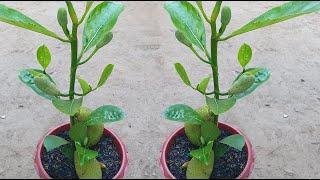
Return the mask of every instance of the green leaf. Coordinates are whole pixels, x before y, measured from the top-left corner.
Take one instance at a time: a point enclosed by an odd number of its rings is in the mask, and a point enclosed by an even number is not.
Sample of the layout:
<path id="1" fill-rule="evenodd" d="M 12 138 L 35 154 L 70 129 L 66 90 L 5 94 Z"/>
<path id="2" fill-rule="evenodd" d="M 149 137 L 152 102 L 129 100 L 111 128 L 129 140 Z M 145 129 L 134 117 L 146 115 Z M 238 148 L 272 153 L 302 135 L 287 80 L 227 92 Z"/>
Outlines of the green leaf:
<path id="1" fill-rule="evenodd" d="M 232 95 L 242 93 L 249 89 L 254 83 L 255 81 L 255 76 L 247 73 L 243 73 L 236 81 L 234 81 L 231 87 L 228 91 L 229 94 Z"/>
<path id="2" fill-rule="evenodd" d="M 228 38 L 242 34 L 247 32 L 267 26 L 287 20 L 292 18 L 306 14 L 312 13 L 320 10 L 320 2 L 318 1 L 294 1 L 292 2 L 284 3 L 283 5 L 273 8 L 248 23 L 239 29 L 238 29 L 232 33 L 228 36 L 226 37 Z"/>
<path id="3" fill-rule="evenodd" d="M 204 93 L 202 94 L 206 93 L 206 90 L 208 85 L 211 78 L 210 76 L 206 78 L 205 78 L 197 85 L 197 89 L 202 93 Z"/>
<path id="4" fill-rule="evenodd" d="M 214 153 L 212 152 L 209 160 L 208 159 L 209 164 L 207 165 L 206 165 L 202 162 L 196 158 L 192 158 L 188 163 L 187 169 L 186 171 L 186 175 L 187 179 L 209 179 L 211 174 L 212 174 L 213 169 L 214 165 Z"/>
<path id="5" fill-rule="evenodd" d="M 120 3 L 118 2 L 102 2 L 93 9 L 90 13 L 88 17 L 84 26 L 83 37 L 83 46 L 82 48 L 84 53 L 92 47 L 98 44 L 111 30 L 114 26 L 120 13 L 124 10 L 124 6 Z"/>
<path id="6" fill-rule="evenodd" d="M 44 70 L 47 68 L 51 61 L 51 55 L 49 49 L 48 50 L 47 46 L 43 45 L 39 47 L 37 51 L 37 57 L 38 63 L 42 66 Z"/>
<path id="7" fill-rule="evenodd" d="M 81 165 L 79 158 L 78 157 L 76 152 L 74 155 L 74 161 L 76 173 L 78 175 L 79 179 L 102 179 L 102 174 L 101 165 L 96 159 L 92 159 L 85 164 Z"/>
<path id="8" fill-rule="evenodd" d="M 180 104 L 175 104 L 177 105 L 173 105 L 167 108 L 164 113 L 166 119 L 170 120 L 175 121 L 183 122 L 193 124 L 200 124 L 204 121 L 202 117 L 194 110 L 190 107 L 186 105 Z"/>
<path id="9" fill-rule="evenodd" d="M 68 20 L 67 16 L 68 16 L 67 12 L 65 8 L 59 8 L 57 15 L 57 18 L 58 22 L 65 34 L 69 35 L 68 26 L 67 28 Z"/>
<path id="10" fill-rule="evenodd" d="M 60 111 L 65 114 L 73 116 L 74 115 L 79 111 L 82 104 L 83 97 L 82 99 L 82 97 L 78 99 L 69 100 L 65 100 L 54 98 L 52 101 L 53 105 Z"/>
<path id="11" fill-rule="evenodd" d="M 215 160 L 219 160 L 229 149 L 230 148 L 226 145 L 218 142 L 216 143 L 215 144 L 213 150 L 214 148 L 214 153 L 215 157 L 214 155 Z"/>
<path id="12" fill-rule="evenodd" d="M 217 115 L 222 113 L 226 112 L 234 106 L 236 102 L 236 98 L 232 97 L 230 97 L 226 99 L 220 99 L 218 100 L 214 98 L 209 98 L 211 97 L 206 96 L 206 103 L 211 111 L 215 114 Z"/>
<path id="13" fill-rule="evenodd" d="M 194 150 L 193 149 L 190 153 L 191 156 L 197 159 L 206 165 L 209 165 L 209 160 L 211 160 L 212 153 L 213 153 L 212 149 L 213 145 L 213 141 L 210 141 L 205 147 L 198 149 Z"/>
<path id="14" fill-rule="evenodd" d="M 221 13 L 221 26 L 219 30 L 219 34 L 222 35 L 224 32 L 231 19 L 231 11 L 230 7 L 226 6 L 222 8 Z"/>
<path id="15" fill-rule="evenodd" d="M 176 31 L 175 34 L 177 40 L 181 43 L 188 47 L 192 47 L 192 43 L 186 39 L 187 38 L 183 35 L 184 34 L 178 31 Z"/>
<path id="16" fill-rule="evenodd" d="M 114 65 L 112 64 L 110 64 L 106 66 L 101 76 L 98 84 L 97 87 L 99 87 L 103 86 L 110 75 L 114 67 Z"/>
<path id="17" fill-rule="evenodd" d="M 58 38 L 58 37 L 54 32 L 50 31 L 30 18 L 26 16 L 20 12 L 16 10 L 5 6 L 1 4 L 0 5 L 0 21 L 16 26 L 23 28 L 40 33 L 51 37 Z"/>
<path id="18" fill-rule="evenodd" d="M 201 135 L 203 138 L 205 142 L 206 143 L 207 143 L 211 141 L 215 141 L 220 135 L 221 134 L 220 129 L 219 129 L 214 121 L 204 121 L 201 125 Z"/>
<path id="19" fill-rule="evenodd" d="M 96 48 L 99 49 L 106 45 L 107 44 L 111 41 L 113 37 L 113 33 L 112 32 L 108 32 L 110 33 L 107 33 L 103 39 L 96 45 Z"/>
<path id="20" fill-rule="evenodd" d="M 241 93 L 233 95 L 233 97 L 239 99 L 251 93 L 257 88 L 269 79 L 270 75 L 270 72 L 265 68 L 250 68 L 252 69 L 248 69 L 244 72 L 250 74 L 250 75 L 254 75 L 255 79 L 254 83 L 252 84 L 250 88 L 249 88 L 245 91 Z"/>
<path id="21" fill-rule="evenodd" d="M 191 86 L 191 83 L 187 74 L 183 66 L 179 63 L 175 63 L 175 68 L 177 72 L 182 80 L 187 86 Z"/>
<path id="22" fill-rule="evenodd" d="M 36 77 L 34 78 L 34 82 L 37 87 L 43 92 L 50 96 L 59 96 L 61 94 L 59 90 L 57 89 L 56 85 L 52 82 L 50 80 L 47 76 L 43 75 L 42 76 Z"/>
<path id="23" fill-rule="evenodd" d="M 75 142 L 76 149 L 76 153 L 79 160 L 81 166 L 85 165 L 87 163 L 91 160 L 97 157 L 98 156 L 98 152 L 82 147 L 80 143 L 79 142 Z"/>
<path id="24" fill-rule="evenodd" d="M 124 117 L 125 116 L 123 111 L 119 108 L 115 106 L 109 105 L 105 105 L 100 107 L 91 113 L 87 120 L 85 121 L 86 125 L 94 125 L 104 123 L 108 123 L 122 120 Z"/>
<path id="25" fill-rule="evenodd" d="M 243 68 L 245 68 L 245 67 L 250 61 L 252 57 L 252 50 L 250 46 L 248 44 L 244 43 L 240 48 L 238 52 L 238 61 Z"/>
<path id="26" fill-rule="evenodd" d="M 220 141 L 220 143 L 227 145 L 236 149 L 240 151 L 241 151 L 245 143 L 244 137 L 242 135 L 236 134 L 234 135 L 232 135 L 225 138 Z"/>
<path id="27" fill-rule="evenodd" d="M 44 142 L 44 147 L 46 148 L 47 152 L 48 152 L 63 145 L 68 144 L 69 142 L 62 138 L 54 135 L 49 135 L 45 137 Z"/>
<path id="28" fill-rule="evenodd" d="M 75 124 L 70 128 L 69 134 L 70 138 L 74 141 L 80 142 L 81 144 L 85 144 L 84 142 L 87 137 L 87 126 L 83 123 L 80 122 Z"/>
<path id="29" fill-rule="evenodd" d="M 205 29 L 204 24 L 199 13 L 195 7 L 190 3 L 185 1 L 171 1 L 165 3 L 164 8 L 167 10 L 171 17 L 171 19 L 174 25 L 178 30 L 178 31 L 182 33 L 187 40 L 204 51 L 205 51 L 206 47 L 206 40 Z"/>
<path id="30" fill-rule="evenodd" d="M 52 83 L 54 83 L 52 79 L 49 75 L 45 74 L 44 75 L 42 70 L 34 69 L 24 69 L 20 71 L 19 76 L 18 76 L 21 81 L 29 87 L 35 92 L 39 95 L 47 99 L 51 100 L 56 97 L 49 95 L 38 88 L 35 83 L 35 78 L 40 76 L 45 75 L 50 79 Z"/>
<path id="31" fill-rule="evenodd" d="M 88 92 L 92 91 L 92 87 L 88 84 L 88 82 L 83 79 L 81 79 L 78 75 L 77 79 L 81 87 L 84 94 L 88 93 Z"/>
<path id="32" fill-rule="evenodd" d="M 69 143 L 61 147 L 61 149 L 60 150 L 62 154 L 63 152 L 63 155 L 67 157 L 69 160 L 73 162 L 74 160 L 74 156 L 75 148 L 74 143 L 70 143 L 69 141 Z"/>

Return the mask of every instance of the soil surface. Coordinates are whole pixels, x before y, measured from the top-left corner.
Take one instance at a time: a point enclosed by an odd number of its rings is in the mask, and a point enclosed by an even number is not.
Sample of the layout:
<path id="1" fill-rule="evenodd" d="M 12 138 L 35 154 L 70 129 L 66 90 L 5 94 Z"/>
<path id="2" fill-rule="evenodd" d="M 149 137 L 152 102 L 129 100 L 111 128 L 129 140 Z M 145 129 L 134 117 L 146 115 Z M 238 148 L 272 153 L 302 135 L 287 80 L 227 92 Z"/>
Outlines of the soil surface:
<path id="1" fill-rule="evenodd" d="M 220 89 L 225 92 L 237 75 L 242 70 L 237 61 L 237 51 L 244 42 L 252 46 L 253 54 L 249 67 L 259 66 L 268 68 L 271 73 L 270 79 L 249 96 L 239 100 L 231 111 L 221 115 L 220 120 L 236 126 L 248 136 L 256 153 L 255 169 L 249 178 L 320 178 L 320 29 L 320 13 L 314 13 L 237 36 L 219 44 L 218 54 L 220 81 Z M 168 135 L 184 124 L 165 120 L 162 115 L 165 108 L 173 104 L 184 103 L 196 109 L 205 103 L 203 96 L 183 84 L 174 69 L 174 63 L 179 62 L 183 64 L 190 77 L 191 82 L 195 85 L 211 73 L 211 68 L 197 59 L 191 51 L 177 41 L 174 34 L 175 30 L 169 16 L 163 7 L 164 2 L 124 2 L 125 8 L 113 30 L 113 39 L 108 45 L 97 52 L 96 56 L 85 65 L 79 68 L 78 75 L 93 85 L 97 84 L 104 67 L 110 63 L 116 65 L 105 86 L 85 97 L 84 105 L 93 109 L 109 104 L 120 106 L 126 113 L 126 120 L 106 125 L 118 135 L 126 146 L 129 154 L 129 167 L 125 178 L 163 178 L 159 165 L 160 150 Z M 19 70 L 23 68 L 40 68 L 36 59 L 37 48 L 43 44 L 47 45 L 52 55 L 52 60 L 47 70 L 55 80 L 62 91 L 66 92 L 69 84 L 70 54 L 69 45 L 48 37 L 6 24 L 0 22 L 0 178 L 38 178 L 34 170 L 33 154 L 39 140 L 50 128 L 69 121 L 67 117 L 54 108 L 51 102 L 38 96 L 18 79 Z M 63 33 L 56 20 L 57 10 L 61 7 L 67 7 L 63 1 L 36 2 L 30 1 L 1 1 L 1 3 L 19 10 L 62 37 Z M 267 10 L 284 2 L 278 1 L 224 1 L 223 5 L 229 6 L 232 11 L 232 18 L 226 30 L 226 36 Z M 85 2 L 75 2 L 75 8 L 79 17 L 84 12 Z M 203 2 L 205 11 L 210 15 L 214 1 Z M 208 43 L 210 38 L 209 26 L 206 26 Z M 212 81 L 209 85 L 209 92 L 213 89 Z M 80 40 L 82 36 L 82 28 L 79 32 Z M 77 84 L 78 92 L 82 91 Z"/>
<path id="2" fill-rule="evenodd" d="M 41 155 L 41 160 L 44 168 L 49 175 L 54 178 L 63 179 L 73 179 L 78 178 L 75 168 L 73 160 L 68 159 L 61 151 L 62 146 L 49 152 L 44 150 Z M 90 148 L 91 149 L 98 152 L 100 154 L 97 158 L 98 161 L 106 165 L 106 168 L 102 169 L 102 175 L 103 179 L 112 179 L 118 172 L 121 166 L 121 159 L 112 138 L 111 137 L 103 136 L 97 144 Z M 68 134 L 69 130 L 58 134 L 56 135 L 70 141 L 70 139 Z"/>
<path id="3" fill-rule="evenodd" d="M 212 179 L 226 179 L 235 178 L 239 176 L 245 167 L 248 158 L 245 148 L 241 151 L 239 151 L 231 147 L 229 147 L 226 153 L 219 159 L 215 159 L 214 166 L 211 176 Z M 189 155 L 190 151 L 197 149 L 198 147 L 192 144 L 188 139 L 186 135 L 182 135 L 176 137 L 173 141 L 173 143 L 169 150 L 168 155 L 167 164 L 170 171 L 177 179 L 186 179 L 186 168 L 182 168 L 182 166 L 185 162 L 190 161 L 192 157 Z M 218 141 L 228 136 L 233 135 L 226 131 L 221 130 L 221 134 L 218 139 Z"/>

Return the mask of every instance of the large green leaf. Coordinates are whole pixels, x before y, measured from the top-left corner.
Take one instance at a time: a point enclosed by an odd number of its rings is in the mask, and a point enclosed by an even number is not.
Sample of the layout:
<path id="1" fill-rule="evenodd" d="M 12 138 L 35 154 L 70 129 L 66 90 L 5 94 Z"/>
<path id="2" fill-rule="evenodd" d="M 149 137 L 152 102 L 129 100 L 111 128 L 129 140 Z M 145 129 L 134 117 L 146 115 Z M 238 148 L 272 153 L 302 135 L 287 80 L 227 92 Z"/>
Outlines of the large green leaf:
<path id="1" fill-rule="evenodd" d="M 240 151 L 241 151 L 245 143 L 244 137 L 242 135 L 236 134 L 234 135 L 232 135 L 225 138 L 220 141 L 219 142 L 223 144 L 227 145 L 236 149 Z"/>
<path id="2" fill-rule="evenodd" d="M 47 99 L 51 100 L 56 97 L 47 94 L 37 87 L 35 83 L 35 78 L 40 76 L 45 75 L 50 79 L 53 84 L 54 82 L 50 76 L 46 74 L 43 74 L 43 71 L 38 69 L 24 69 L 20 71 L 19 76 L 18 76 L 21 81 L 29 87 L 35 92 L 39 95 Z"/>
<path id="3" fill-rule="evenodd" d="M 87 138 L 87 127 L 84 123 L 80 122 L 75 124 L 70 128 L 69 134 L 70 138 L 74 141 L 80 142 L 82 144 L 86 144 L 84 143 L 86 138 Z"/>
<path id="4" fill-rule="evenodd" d="M 250 46 L 248 44 L 244 43 L 240 48 L 238 52 L 238 61 L 240 65 L 244 68 L 245 68 L 245 67 L 250 61 L 252 57 L 252 50 Z"/>
<path id="5" fill-rule="evenodd" d="M 119 108 L 115 106 L 109 105 L 105 105 L 100 107 L 91 113 L 87 120 L 85 120 L 86 125 L 94 125 L 104 123 L 108 123 L 122 120 L 124 117 L 125 116 L 123 111 Z"/>
<path id="6" fill-rule="evenodd" d="M 190 107 L 186 105 L 182 104 L 175 104 L 177 105 L 173 105 L 167 108 L 164 113 L 166 119 L 170 120 L 175 121 L 183 122 L 193 124 L 200 124 L 204 121 L 202 117 L 194 110 Z"/>
<path id="7" fill-rule="evenodd" d="M 201 161 L 194 157 L 188 162 L 188 164 L 186 174 L 187 179 L 209 179 L 209 178 L 212 173 L 214 165 L 214 154 L 212 151 L 211 155 L 208 160 L 209 164 L 207 165 L 206 165 L 202 162 Z"/>
<path id="8" fill-rule="evenodd" d="M 215 122 L 211 120 L 212 121 L 204 121 L 201 125 L 201 135 L 203 138 L 206 144 L 207 143 L 211 141 L 214 141 L 219 137 L 221 133 L 219 128 L 217 126 Z"/>
<path id="9" fill-rule="evenodd" d="M 45 137 L 44 142 L 44 146 L 48 152 L 63 145 L 68 144 L 69 142 L 62 138 L 54 135 L 49 135 Z"/>
<path id="10" fill-rule="evenodd" d="M 248 73 L 242 73 L 241 76 L 238 77 L 237 80 L 234 81 L 232 85 L 228 91 L 229 94 L 232 95 L 242 93 L 246 91 L 248 89 L 254 84 L 255 80 L 255 76 Z"/>
<path id="11" fill-rule="evenodd" d="M 114 26 L 120 13 L 124 10 L 124 6 L 121 3 L 117 2 L 102 2 L 93 9 L 90 13 L 88 17 L 84 26 L 83 37 L 83 46 L 82 48 L 85 53 L 88 50 L 92 47 L 96 45 L 101 41 L 103 41 L 106 36 Z"/>
<path id="12" fill-rule="evenodd" d="M 221 158 L 229 149 L 229 146 L 226 145 L 219 142 L 216 142 L 213 149 L 214 151 L 214 156 L 215 160 L 217 160 Z"/>
<path id="13" fill-rule="evenodd" d="M 208 106 L 211 112 L 212 112 L 217 115 L 225 112 L 232 108 L 234 106 L 236 102 L 236 98 L 232 97 L 231 97 L 224 99 L 220 99 L 218 100 L 214 98 L 209 98 L 211 97 L 206 96 L 206 103 Z"/>
<path id="14" fill-rule="evenodd" d="M 195 150 L 192 150 L 190 153 L 191 156 L 197 159 L 206 165 L 209 165 L 209 160 L 211 160 L 212 153 L 215 153 L 212 150 L 213 145 L 213 141 L 209 141 L 211 142 L 208 142 L 206 146 Z"/>
<path id="15" fill-rule="evenodd" d="M 91 160 L 97 157 L 98 156 L 98 152 L 85 148 L 81 146 L 81 143 L 77 142 L 75 142 L 76 150 L 76 154 L 81 166 L 87 163 Z"/>
<path id="16" fill-rule="evenodd" d="M 178 63 L 175 63 L 175 68 L 177 72 L 182 80 L 187 86 L 191 86 L 191 83 L 187 74 L 184 67 L 183 68 L 182 64 Z"/>
<path id="17" fill-rule="evenodd" d="M 199 13 L 195 7 L 190 3 L 185 1 L 171 1 L 165 3 L 164 7 L 169 13 L 171 17 L 171 19 L 174 25 L 178 30 L 178 31 L 182 33 L 187 40 L 198 47 L 202 50 L 204 51 L 206 47 L 206 40 L 205 29 L 204 24 Z"/>
<path id="18" fill-rule="evenodd" d="M 78 99 L 69 100 L 65 100 L 54 98 L 52 101 L 53 105 L 60 111 L 65 114 L 73 116 L 74 115 L 78 112 L 79 112 L 80 108 L 81 107 L 83 98 L 82 97 Z"/>
<path id="19" fill-rule="evenodd" d="M 234 36 L 238 35 L 257 29 L 274 24 L 280 22 L 299 16 L 306 14 L 312 13 L 320 10 L 320 2 L 318 1 L 295 1 L 291 2 L 285 3 L 283 5 L 273 8 L 248 23 L 239 29 L 235 31 L 225 38 L 221 38 L 223 39 L 227 39 Z"/>
<path id="20" fill-rule="evenodd" d="M 33 31 L 52 37 L 57 38 L 58 36 L 53 32 L 47 29 L 30 18 L 26 16 L 20 12 L 16 10 L 5 6 L 1 4 L 0 5 L 0 21 L 16 26 L 27 29 Z"/>
<path id="21" fill-rule="evenodd" d="M 250 68 L 252 69 L 248 69 L 244 72 L 255 76 L 255 80 L 253 84 L 252 84 L 250 88 L 249 88 L 243 92 L 232 96 L 238 99 L 239 99 L 251 93 L 258 87 L 268 80 L 270 76 L 270 72 L 265 68 Z"/>
<path id="22" fill-rule="evenodd" d="M 112 73 L 114 66 L 113 64 L 110 64 L 106 66 L 102 73 L 99 81 L 97 87 L 99 87 L 103 86 L 110 75 Z"/>
<path id="23" fill-rule="evenodd" d="M 188 39 L 183 35 L 184 34 L 178 31 L 176 31 L 175 34 L 177 40 L 183 44 L 188 47 L 192 47 L 192 43 L 188 41 Z"/>

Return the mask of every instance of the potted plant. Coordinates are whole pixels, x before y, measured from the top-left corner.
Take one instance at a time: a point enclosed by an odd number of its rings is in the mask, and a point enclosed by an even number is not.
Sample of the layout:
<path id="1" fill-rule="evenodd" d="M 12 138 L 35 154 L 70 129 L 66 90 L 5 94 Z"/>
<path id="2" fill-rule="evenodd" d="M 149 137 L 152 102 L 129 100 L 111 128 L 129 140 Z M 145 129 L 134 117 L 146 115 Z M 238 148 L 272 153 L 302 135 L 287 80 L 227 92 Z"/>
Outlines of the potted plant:
<path id="1" fill-rule="evenodd" d="M 79 19 L 71 1 L 66 1 L 67 8 L 59 8 L 57 15 L 57 19 L 66 37 L 62 37 L 44 27 L 15 9 L 0 5 L 0 20 L 7 23 L 43 34 L 69 44 L 71 49 L 70 82 L 68 92 L 65 92 L 58 87 L 52 77 L 47 73 L 47 69 L 51 61 L 51 55 L 47 46 L 43 45 L 38 48 L 37 53 L 37 59 L 42 69 L 29 68 L 21 70 L 19 77 L 22 82 L 29 87 L 39 95 L 51 101 L 54 107 L 64 114 L 70 116 L 70 122 L 51 129 L 39 142 L 35 154 L 35 167 L 40 178 L 121 178 L 123 177 L 128 164 L 126 149 L 118 137 L 108 129 L 104 128 L 104 123 L 108 123 L 118 121 L 124 118 L 124 112 L 119 108 L 112 105 L 105 105 L 93 110 L 83 106 L 83 98 L 88 94 L 103 86 L 112 72 L 114 65 L 110 64 L 105 67 L 97 84 L 93 87 L 88 82 L 77 75 L 77 68 L 83 65 L 91 59 L 95 54 L 99 50 L 112 40 L 113 36 L 111 31 L 124 7 L 121 3 L 115 2 L 103 2 L 99 4 L 90 11 L 93 4 L 92 0 L 87 2 L 83 15 Z M 78 28 L 84 21 L 84 28 L 82 38 L 82 48 L 78 52 Z M 76 92 L 75 86 L 77 80 L 83 92 Z M 70 16 L 71 22 L 71 30 L 68 26 L 68 15 Z"/>
<path id="2" fill-rule="evenodd" d="M 239 49 L 237 58 L 242 70 L 231 84 L 229 89 L 225 91 L 221 91 L 219 87 L 218 56 L 218 44 L 236 36 L 295 17 L 320 10 L 320 2 L 314 1 L 303 1 L 289 2 L 277 7 L 271 9 L 225 37 L 223 35 L 231 19 L 231 10 L 227 5 L 221 8 L 222 2 L 218 0 L 215 4 L 210 17 L 204 12 L 202 2 L 196 1 L 197 9 L 190 2 L 166 2 L 164 7 L 168 12 L 174 25 L 178 29 L 175 33 L 176 39 L 191 50 L 202 62 L 208 64 L 212 71 L 212 75 L 203 79 L 197 85 L 193 85 L 190 80 L 184 67 L 179 63 L 175 63 L 175 68 L 185 85 L 201 93 L 205 99 L 205 105 L 195 110 L 186 104 L 176 104 L 167 108 L 164 113 L 165 118 L 174 121 L 184 122 L 184 127 L 180 128 L 171 135 L 166 141 L 161 150 L 160 166 L 166 178 L 190 179 L 197 178 L 247 178 L 250 174 L 253 168 L 254 160 L 254 153 L 250 142 L 243 132 L 232 126 L 218 121 L 219 115 L 226 112 L 232 108 L 238 100 L 249 94 L 269 79 L 270 74 L 268 69 L 260 67 L 247 67 L 252 57 L 252 50 L 248 44 L 244 43 Z M 205 28 L 199 9 L 204 19 L 209 25 L 211 29 L 210 47 L 210 51 L 207 49 Z M 207 87 L 211 80 L 213 77 L 213 90 L 208 92 Z M 220 13 L 220 28 L 217 27 L 218 23 L 217 20 Z"/>

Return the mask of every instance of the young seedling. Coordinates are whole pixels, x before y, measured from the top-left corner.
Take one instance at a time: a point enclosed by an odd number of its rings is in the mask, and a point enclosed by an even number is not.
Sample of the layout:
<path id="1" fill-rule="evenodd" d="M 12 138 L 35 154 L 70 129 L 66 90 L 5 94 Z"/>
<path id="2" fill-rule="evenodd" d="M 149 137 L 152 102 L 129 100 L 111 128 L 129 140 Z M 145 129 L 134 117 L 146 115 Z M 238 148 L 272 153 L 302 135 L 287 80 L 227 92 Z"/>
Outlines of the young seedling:
<path id="1" fill-rule="evenodd" d="M 243 137 L 237 134 L 229 136 L 219 141 L 216 140 L 220 135 L 220 130 L 218 127 L 218 119 L 219 115 L 228 111 L 235 105 L 237 100 L 249 94 L 269 79 L 270 74 L 267 68 L 255 67 L 248 68 L 248 64 L 252 58 L 252 50 L 248 44 L 244 43 L 239 49 L 237 58 L 242 70 L 232 83 L 229 89 L 225 91 L 221 91 L 219 86 L 218 59 L 218 44 L 236 36 L 267 26 L 299 16 L 320 10 L 320 2 L 314 1 L 304 1 L 289 2 L 277 7 L 271 9 L 225 37 L 223 35 L 231 19 L 231 9 L 227 6 L 221 8 L 222 2 L 217 0 L 210 16 L 206 15 L 201 1 L 196 1 L 197 9 L 190 2 L 166 2 L 164 7 L 168 12 L 174 25 L 177 29 L 175 35 L 177 40 L 190 49 L 199 59 L 210 67 L 212 71 L 212 76 L 206 77 L 195 86 L 191 82 L 184 67 L 179 63 L 175 63 L 175 68 L 185 85 L 199 92 L 204 96 L 206 104 L 202 108 L 195 110 L 188 106 L 183 104 L 176 104 L 169 107 L 165 110 L 165 117 L 170 120 L 184 122 L 185 124 L 185 132 L 191 143 L 192 143 L 200 148 L 189 152 L 192 158 L 187 164 L 187 169 L 186 174 L 187 178 L 209 178 L 214 166 L 214 161 L 221 157 L 227 150 L 229 146 L 241 151 L 245 143 Z M 202 19 L 201 14 L 210 27 L 211 31 L 210 46 L 210 52 L 207 48 L 207 43 L 204 23 Z M 213 82 L 214 90 L 210 92 L 206 90 L 213 76 Z M 220 28 L 217 30 L 217 20 L 220 13 Z"/>
<path id="2" fill-rule="evenodd" d="M 95 54 L 100 49 L 106 45 L 112 40 L 113 36 L 111 31 L 115 24 L 120 13 L 124 10 L 124 6 L 120 3 L 114 2 L 103 2 L 99 4 L 90 11 L 93 4 L 92 0 L 87 2 L 83 15 L 79 19 L 71 1 L 66 1 L 67 8 L 59 8 L 57 15 L 57 20 L 64 33 L 65 37 L 61 37 L 18 11 L 0 4 L 0 20 L 7 23 L 49 36 L 63 42 L 70 44 L 71 53 L 70 70 L 70 81 L 68 93 L 58 88 L 53 78 L 46 72 L 51 61 L 51 53 L 46 45 L 40 46 L 37 51 L 37 60 L 43 69 L 23 69 L 19 75 L 20 80 L 39 95 L 50 100 L 57 109 L 70 117 L 70 123 L 71 127 L 69 135 L 73 142 L 69 142 L 64 139 L 54 135 L 50 135 L 45 138 L 44 145 L 48 152 L 63 145 L 61 152 L 74 161 L 78 178 L 102 178 L 101 167 L 106 167 L 97 161 L 98 152 L 89 149 L 90 147 L 98 143 L 103 133 L 105 123 L 118 121 L 124 118 L 124 113 L 120 108 L 110 105 L 105 105 L 100 107 L 93 111 L 89 108 L 83 107 L 83 98 L 88 94 L 96 90 L 105 84 L 115 65 L 110 64 L 105 67 L 96 86 L 91 86 L 88 82 L 77 75 L 77 68 L 90 60 Z M 82 38 L 82 49 L 78 52 L 78 28 L 84 21 L 84 28 Z M 77 79 L 83 92 L 75 92 L 75 86 L 76 79 Z M 71 24 L 68 28 L 68 15 L 70 16 Z"/>

